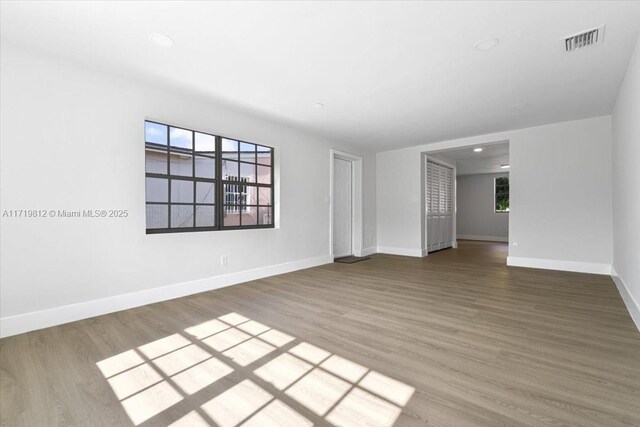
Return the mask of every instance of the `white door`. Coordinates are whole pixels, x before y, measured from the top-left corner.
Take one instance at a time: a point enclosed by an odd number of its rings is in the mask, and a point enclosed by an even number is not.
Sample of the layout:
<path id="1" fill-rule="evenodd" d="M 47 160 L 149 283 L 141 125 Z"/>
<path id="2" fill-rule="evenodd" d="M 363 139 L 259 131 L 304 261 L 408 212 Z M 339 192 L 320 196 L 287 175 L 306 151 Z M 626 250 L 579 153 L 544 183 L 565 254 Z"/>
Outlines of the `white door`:
<path id="1" fill-rule="evenodd" d="M 333 221 L 333 253 L 334 257 L 340 257 L 352 255 L 352 162 L 335 157 L 334 160 L 334 180 Z"/>
<path id="2" fill-rule="evenodd" d="M 451 247 L 453 243 L 453 170 L 447 167 L 428 160 L 425 186 L 426 190 L 426 207 L 427 225 L 426 229 L 427 235 L 427 251 L 430 252 L 446 248 Z"/>

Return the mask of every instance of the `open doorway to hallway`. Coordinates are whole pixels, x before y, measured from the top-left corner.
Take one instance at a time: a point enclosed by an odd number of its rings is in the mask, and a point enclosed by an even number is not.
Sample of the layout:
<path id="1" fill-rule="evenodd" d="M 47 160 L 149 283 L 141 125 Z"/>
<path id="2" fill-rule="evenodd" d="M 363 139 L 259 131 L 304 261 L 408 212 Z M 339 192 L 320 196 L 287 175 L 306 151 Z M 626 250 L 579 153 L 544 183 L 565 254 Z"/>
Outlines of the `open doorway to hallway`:
<path id="1" fill-rule="evenodd" d="M 425 224 L 424 251 L 428 253 L 457 246 L 458 240 L 509 242 L 509 199 L 510 193 L 509 170 L 509 141 L 492 143 L 425 153 L 424 200 Z"/>

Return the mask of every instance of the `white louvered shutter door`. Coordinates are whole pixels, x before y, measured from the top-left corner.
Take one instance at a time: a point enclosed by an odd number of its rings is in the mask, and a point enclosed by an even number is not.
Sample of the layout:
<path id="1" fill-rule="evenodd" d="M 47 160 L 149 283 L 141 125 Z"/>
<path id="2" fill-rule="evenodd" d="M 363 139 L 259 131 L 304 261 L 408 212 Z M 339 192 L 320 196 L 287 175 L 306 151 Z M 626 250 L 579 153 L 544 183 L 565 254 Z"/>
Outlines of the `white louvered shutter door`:
<path id="1" fill-rule="evenodd" d="M 452 246 L 453 238 L 452 234 L 453 218 L 453 171 L 452 169 L 428 160 L 426 166 L 426 180 L 425 184 L 426 194 L 426 212 L 427 220 L 426 235 L 427 249 L 429 252 L 450 247 Z"/>

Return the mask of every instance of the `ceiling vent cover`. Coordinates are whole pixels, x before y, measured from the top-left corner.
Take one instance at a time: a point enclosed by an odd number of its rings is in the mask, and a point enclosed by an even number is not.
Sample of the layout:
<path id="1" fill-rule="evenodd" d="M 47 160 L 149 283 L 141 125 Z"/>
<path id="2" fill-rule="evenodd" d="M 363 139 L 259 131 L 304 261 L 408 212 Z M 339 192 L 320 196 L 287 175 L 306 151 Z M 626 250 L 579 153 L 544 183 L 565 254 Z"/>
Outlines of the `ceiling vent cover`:
<path id="1" fill-rule="evenodd" d="M 569 36 L 565 37 L 565 48 L 567 52 L 570 52 L 576 50 L 599 43 L 602 43 L 604 40 L 604 28 L 606 27 L 602 26 L 597 28 L 589 30 L 576 34 Z"/>

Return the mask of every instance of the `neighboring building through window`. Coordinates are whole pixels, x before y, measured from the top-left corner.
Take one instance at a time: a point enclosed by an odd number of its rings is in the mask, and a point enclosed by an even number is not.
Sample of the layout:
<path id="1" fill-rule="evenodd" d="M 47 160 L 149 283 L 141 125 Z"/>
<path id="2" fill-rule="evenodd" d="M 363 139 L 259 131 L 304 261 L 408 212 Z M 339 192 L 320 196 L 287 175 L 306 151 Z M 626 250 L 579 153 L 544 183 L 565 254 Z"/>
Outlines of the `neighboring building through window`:
<path id="1" fill-rule="evenodd" d="M 146 225 L 147 233 L 214 230 L 242 228 L 273 228 L 273 149 L 266 146 L 224 138 L 217 136 L 149 121 L 145 121 Z"/>
<path id="2" fill-rule="evenodd" d="M 496 213 L 504 213 L 509 212 L 509 177 L 497 177 L 494 181 L 494 209 Z"/>

